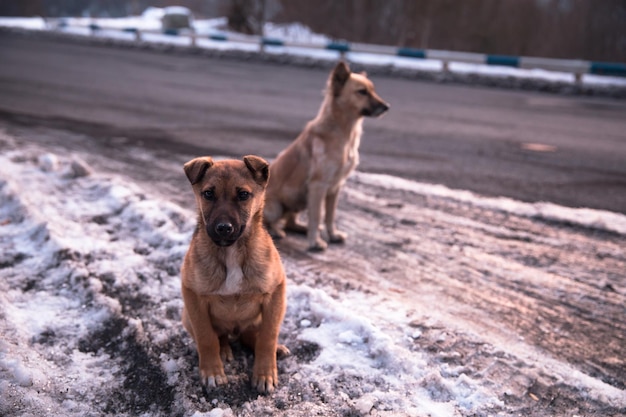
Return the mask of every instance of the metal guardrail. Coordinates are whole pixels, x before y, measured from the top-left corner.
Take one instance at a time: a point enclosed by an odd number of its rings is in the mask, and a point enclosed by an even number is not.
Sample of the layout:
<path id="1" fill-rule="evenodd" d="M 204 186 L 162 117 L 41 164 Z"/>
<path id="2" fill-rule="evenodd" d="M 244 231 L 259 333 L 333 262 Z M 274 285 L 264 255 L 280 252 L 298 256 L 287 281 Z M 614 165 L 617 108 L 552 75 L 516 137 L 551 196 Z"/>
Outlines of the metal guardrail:
<path id="1" fill-rule="evenodd" d="M 590 74 L 626 77 L 626 63 L 588 61 L 502 55 L 495 55 L 400 47 L 341 42 L 335 41 L 324 44 L 316 44 L 296 42 L 289 42 L 276 38 L 240 35 L 234 36 L 218 33 L 200 36 L 192 32 L 185 33 L 175 29 L 170 29 L 163 31 L 143 31 L 136 28 L 125 28 L 121 31 L 135 34 L 135 41 L 142 41 L 142 32 L 149 33 L 161 33 L 173 36 L 190 36 L 190 45 L 195 47 L 199 38 L 222 42 L 239 42 L 257 44 L 261 52 L 267 47 L 298 47 L 316 49 L 323 49 L 336 51 L 342 56 L 349 52 L 388 55 L 418 59 L 430 59 L 442 61 L 442 71 L 449 71 L 449 63 L 459 62 L 527 69 L 540 69 L 570 73 L 574 74 L 577 83 L 582 83 L 582 74 Z M 95 23 L 88 26 L 93 33 L 106 28 L 101 27 Z M 59 24 L 58 27 L 67 27 L 67 25 Z"/>

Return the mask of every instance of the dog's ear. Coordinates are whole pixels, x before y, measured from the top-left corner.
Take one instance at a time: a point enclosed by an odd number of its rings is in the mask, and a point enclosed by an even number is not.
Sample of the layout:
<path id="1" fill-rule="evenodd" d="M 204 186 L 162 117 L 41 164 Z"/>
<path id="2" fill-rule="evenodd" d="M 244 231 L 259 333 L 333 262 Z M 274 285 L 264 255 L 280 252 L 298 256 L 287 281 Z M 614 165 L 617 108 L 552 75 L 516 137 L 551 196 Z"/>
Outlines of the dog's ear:
<path id="1" fill-rule="evenodd" d="M 347 81 L 350 77 L 351 72 L 348 66 L 344 61 L 340 61 L 335 67 L 331 75 L 331 84 L 332 92 L 335 97 L 339 96 L 343 87 Z"/>
<path id="2" fill-rule="evenodd" d="M 248 155 L 243 158 L 245 164 L 252 174 L 255 181 L 260 185 L 265 186 L 269 179 L 269 165 L 264 159 L 257 156 L 252 155 Z"/>
<path id="3" fill-rule="evenodd" d="M 192 185 L 193 185 L 201 181 L 204 176 L 206 172 L 214 163 L 212 158 L 207 156 L 208 157 L 199 157 L 192 160 L 188 162 L 184 165 L 184 170 L 187 177 Z"/>

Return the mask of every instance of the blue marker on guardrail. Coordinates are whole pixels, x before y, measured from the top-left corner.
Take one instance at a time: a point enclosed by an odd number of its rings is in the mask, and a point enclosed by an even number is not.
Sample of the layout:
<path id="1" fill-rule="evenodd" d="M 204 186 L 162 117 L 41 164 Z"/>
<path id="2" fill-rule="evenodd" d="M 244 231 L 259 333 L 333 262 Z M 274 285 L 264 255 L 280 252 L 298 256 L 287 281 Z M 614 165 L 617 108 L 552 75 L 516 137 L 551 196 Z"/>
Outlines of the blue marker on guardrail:
<path id="1" fill-rule="evenodd" d="M 498 55 L 487 55 L 485 64 L 490 65 L 505 66 L 514 67 L 519 67 L 519 57 L 514 56 Z"/>
<path id="2" fill-rule="evenodd" d="M 589 72 L 593 74 L 617 76 L 626 77 L 626 64 L 615 63 L 599 62 L 591 62 Z"/>
<path id="3" fill-rule="evenodd" d="M 342 53 L 345 53 L 350 51 L 350 46 L 348 43 L 338 42 L 332 42 L 326 45 L 326 49 L 330 50 L 334 50 L 338 51 Z"/>
<path id="4" fill-rule="evenodd" d="M 285 44 L 283 40 L 275 38 L 268 38 L 264 37 L 261 39 L 261 43 L 266 46 L 285 46 Z"/>
<path id="5" fill-rule="evenodd" d="M 397 49 L 397 56 L 415 58 L 422 59 L 426 59 L 426 53 L 423 49 L 419 49 L 404 47 Z"/>
<path id="6" fill-rule="evenodd" d="M 228 39 L 226 35 L 222 34 L 212 34 L 208 36 L 209 39 L 215 41 L 228 41 Z"/>

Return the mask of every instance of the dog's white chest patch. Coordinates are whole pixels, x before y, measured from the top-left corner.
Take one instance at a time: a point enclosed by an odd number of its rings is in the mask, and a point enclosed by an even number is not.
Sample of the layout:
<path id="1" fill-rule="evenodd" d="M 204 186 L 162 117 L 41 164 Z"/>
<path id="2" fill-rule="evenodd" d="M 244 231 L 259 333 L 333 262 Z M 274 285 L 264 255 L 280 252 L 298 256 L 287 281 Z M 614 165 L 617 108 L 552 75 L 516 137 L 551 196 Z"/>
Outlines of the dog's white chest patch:
<path id="1" fill-rule="evenodd" d="M 241 292 L 244 274 L 240 264 L 238 263 L 236 253 L 233 251 L 229 251 L 226 260 L 226 278 L 224 282 L 217 292 L 220 295 L 233 295 Z"/>

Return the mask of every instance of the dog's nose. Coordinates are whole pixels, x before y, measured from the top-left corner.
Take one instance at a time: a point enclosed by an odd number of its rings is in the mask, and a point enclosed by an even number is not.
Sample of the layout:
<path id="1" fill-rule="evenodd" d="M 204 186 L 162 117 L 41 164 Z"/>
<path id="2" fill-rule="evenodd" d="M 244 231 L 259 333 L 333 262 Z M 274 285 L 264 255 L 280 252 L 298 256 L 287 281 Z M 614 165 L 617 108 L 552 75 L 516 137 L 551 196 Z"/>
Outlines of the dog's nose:
<path id="1" fill-rule="evenodd" d="M 234 228 L 232 224 L 228 222 L 221 222 L 216 225 L 215 230 L 217 234 L 223 237 L 227 237 L 233 233 Z"/>
<path id="2" fill-rule="evenodd" d="M 380 116 L 389 110 L 390 106 L 388 103 L 382 102 L 378 102 L 380 103 L 377 103 L 370 115 L 374 117 Z"/>

